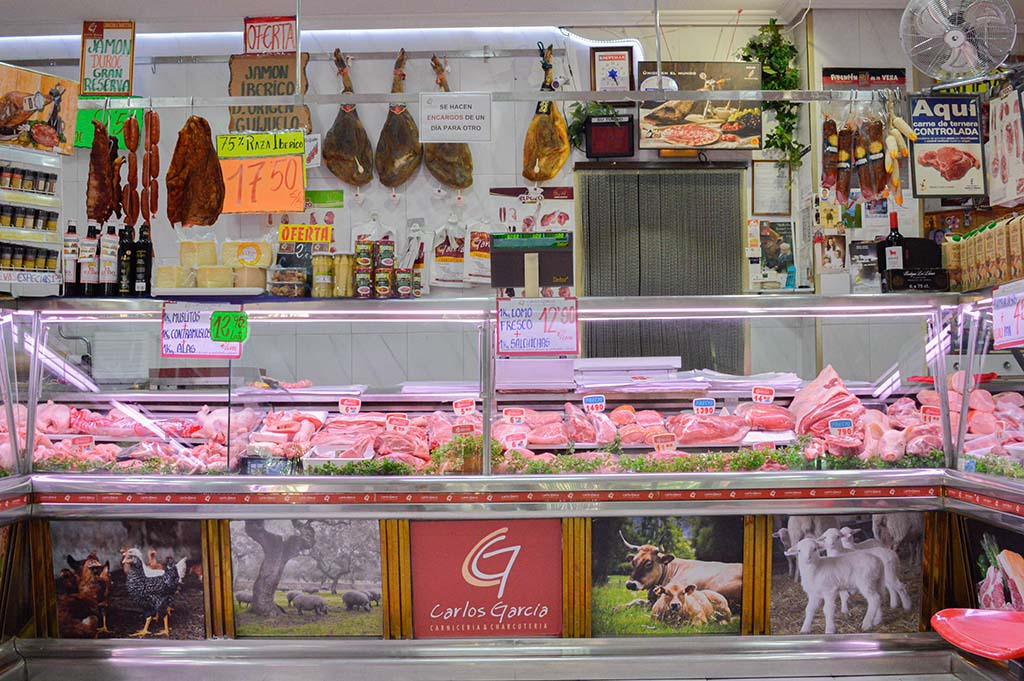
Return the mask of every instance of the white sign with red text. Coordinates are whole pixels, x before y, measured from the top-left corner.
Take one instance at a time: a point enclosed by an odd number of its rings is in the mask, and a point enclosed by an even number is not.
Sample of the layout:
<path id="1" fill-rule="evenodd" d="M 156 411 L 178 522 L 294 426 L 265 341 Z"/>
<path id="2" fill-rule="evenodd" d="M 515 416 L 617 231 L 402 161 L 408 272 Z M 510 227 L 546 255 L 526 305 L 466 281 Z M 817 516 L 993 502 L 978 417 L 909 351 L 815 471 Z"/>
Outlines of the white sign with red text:
<path id="1" fill-rule="evenodd" d="M 577 355 L 580 350 L 578 311 L 578 300 L 574 298 L 498 298 L 497 303 L 497 355 L 505 356 Z"/>

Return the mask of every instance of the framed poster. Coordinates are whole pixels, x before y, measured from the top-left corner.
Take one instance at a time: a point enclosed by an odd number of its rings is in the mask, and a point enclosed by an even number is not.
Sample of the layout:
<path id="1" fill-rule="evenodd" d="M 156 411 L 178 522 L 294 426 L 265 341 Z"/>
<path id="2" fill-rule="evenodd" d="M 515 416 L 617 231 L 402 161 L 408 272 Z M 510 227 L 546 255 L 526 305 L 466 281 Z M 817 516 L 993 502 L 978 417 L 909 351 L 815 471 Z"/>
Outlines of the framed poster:
<path id="1" fill-rule="evenodd" d="M 762 122 L 760 105 L 755 102 L 741 102 L 723 97 L 722 99 L 696 100 L 646 101 L 640 103 L 640 149 L 724 149 L 755 150 L 761 148 Z M 708 91 L 759 90 L 761 86 L 761 65 L 740 62 L 662 62 L 660 75 L 656 62 L 642 61 L 638 67 L 639 89 L 646 91 Z"/>
<path id="2" fill-rule="evenodd" d="M 81 76 L 81 95 L 86 96 L 130 96 L 132 91 L 135 33 L 135 25 L 133 21 L 100 21 L 88 20 L 83 22 L 80 66 Z"/>
<path id="3" fill-rule="evenodd" d="M 791 185 L 792 175 L 790 165 L 772 160 L 753 160 L 751 168 L 752 176 L 752 214 L 758 216 L 790 216 L 792 212 L 791 197 Z"/>
<path id="4" fill-rule="evenodd" d="M 911 125 L 918 138 L 912 145 L 911 160 L 914 196 L 918 198 L 952 196 L 981 196 L 986 194 L 986 186 L 979 98 L 974 95 L 910 96 Z M 1011 115 L 1012 104 L 1016 103 L 1016 91 L 1010 89 L 1010 96 L 1005 100 L 993 99 L 993 111 L 999 112 L 1005 108 L 1005 127 L 999 117 L 993 131 L 993 138 L 1005 129 L 1008 140 L 1016 133 L 1016 139 L 1020 139 L 1021 121 L 1019 109 Z M 1005 163 L 1002 174 L 993 177 L 993 182 L 1006 184 L 1007 176 Z M 1011 164 L 1018 159 L 1012 157 Z"/>
<path id="5" fill-rule="evenodd" d="M 601 92 L 622 92 L 635 90 L 634 58 L 632 45 L 618 46 L 590 47 L 591 75 L 591 90 Z"/>
<path id="6" fill-rule="evenodd" d="M 33 149 L 64 154 L 74 154 L 76 112 L 78 107 L 79 83 L 61 78 L 0 63 L 0 144 L 28 147 Z"/>

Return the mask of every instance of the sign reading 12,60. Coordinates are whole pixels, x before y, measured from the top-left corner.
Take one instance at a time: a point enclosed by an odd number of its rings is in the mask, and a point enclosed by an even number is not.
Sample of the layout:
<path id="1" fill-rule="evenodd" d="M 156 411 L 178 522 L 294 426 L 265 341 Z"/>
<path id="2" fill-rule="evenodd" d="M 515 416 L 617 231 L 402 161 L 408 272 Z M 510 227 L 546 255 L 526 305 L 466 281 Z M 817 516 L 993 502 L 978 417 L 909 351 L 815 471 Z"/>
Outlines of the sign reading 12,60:
<path id="1" fill-rule="evenodd" d="M 579 353 L 578 299 L 574 298 L 499 298 L 497 302 L 497 353 L 502 356 L 571 355 Z"/>

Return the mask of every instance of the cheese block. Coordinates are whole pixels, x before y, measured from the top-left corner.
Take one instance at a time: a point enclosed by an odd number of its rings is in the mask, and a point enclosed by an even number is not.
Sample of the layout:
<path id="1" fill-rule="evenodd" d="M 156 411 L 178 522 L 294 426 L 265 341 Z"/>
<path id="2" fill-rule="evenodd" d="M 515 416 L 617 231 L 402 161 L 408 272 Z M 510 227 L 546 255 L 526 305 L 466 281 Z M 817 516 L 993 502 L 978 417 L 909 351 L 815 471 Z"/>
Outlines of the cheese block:
<path id="1" fill-rule="evenodd" d="M 196 277 L 193 269 L 176 265 L 162 265 L 157 267 L 155 286 L 157 288 L 192 288 L 196 286 Z"/>
<path id="2" fill-rule="evenodd" d="M 213 241 L 181 241 L 179 244 L 179 258 L 181 266 L 191 268 L 198 268 L 206 266 L 217 265 L 218 261 L 217 254 L 217 244 Z"/>
<path id="3" fill-rule="evenodd" d="M 238 268 L 242 267 L 265 268 L 271 266 L 272 256 L 272 248 L 270 243 L 266 241 L 238 240 L 230 240 L 223 243 L 221 249 L 222 265 Z"/>
<path id="4" fill-rule="evenodd" d="M 267 272 L 267 268 L 251 267 L 236 267 L 234 270 L 234 287 L 239 288 L 255 288 L 266 289 Z"/>
<path id="5" fill-rule="evenodd" d="M 197 271 L 197 286 L 200 288 L 232 288 L 234 277 L 232 268 L 223 266 L 215 266 L 209 266 L 199 267 Z"/>

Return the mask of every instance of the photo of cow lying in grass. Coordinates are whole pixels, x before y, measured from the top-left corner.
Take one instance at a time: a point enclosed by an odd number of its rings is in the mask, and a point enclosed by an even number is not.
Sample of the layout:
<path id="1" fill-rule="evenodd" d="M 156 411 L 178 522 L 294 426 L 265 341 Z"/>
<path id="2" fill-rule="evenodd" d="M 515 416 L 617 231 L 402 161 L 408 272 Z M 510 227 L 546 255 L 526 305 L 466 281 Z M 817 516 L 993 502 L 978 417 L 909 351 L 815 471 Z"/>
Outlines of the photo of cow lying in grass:
<path id="1" fill-rule="evenodd" d="M 667 635 L 739 632 L 743 588 L 742 543 L 742 522 L 741 518 L 600 518 L 593 521 L 593 541 L 592 632 L 594 636 L 659 634 Z"/>

